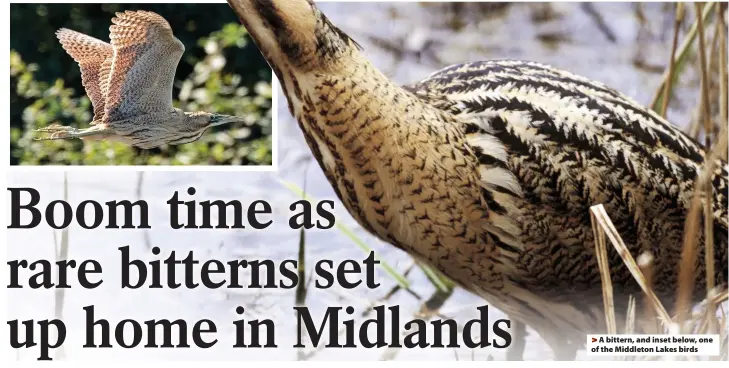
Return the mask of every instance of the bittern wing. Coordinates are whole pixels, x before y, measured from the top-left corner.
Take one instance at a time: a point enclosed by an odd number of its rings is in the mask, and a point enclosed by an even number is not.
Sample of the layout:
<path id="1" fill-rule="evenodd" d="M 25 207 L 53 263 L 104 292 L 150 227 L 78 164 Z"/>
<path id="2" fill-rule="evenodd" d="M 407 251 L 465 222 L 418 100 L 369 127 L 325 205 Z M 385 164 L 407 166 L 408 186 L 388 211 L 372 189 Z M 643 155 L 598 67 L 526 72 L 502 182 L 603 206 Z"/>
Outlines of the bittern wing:
<path id="1" fill-rule="evenodd" d="M 473 122 L 467 128 L 469 145 L 478 155 L 482 165 L 484 184 L 498 188 L 493 193 L 496 198 L 510 192 L 516 178 L 523 188 L 539 195 L 540 206 L 574 209 L 572 219 L 588 213 L 586 207 L 575 203 L 619 203 L 620 210 L 610 216 L 619 230 L 661 217 L 664 224 L 678 224 L 690 208 L 695 178 L 700 174 L 707 155 L 700 144 L 661 117 L 629 98 L 600 83 L 537 63 L 501 60 L 463 64 L 438 71 L 419 83 L 405 87 L 413 91 L 426 91 L 434 96 L 435 104 L 456 114 L 470 115 Z M 714 232 L 725 239 L 729 226 L 727 202 L 729 195 L 728 164 L 718 159 L 712 176 Z M 656 227 L 652 231 L 663 234 L 680 232 Z M 541 181 L 546 176 L 542 173 L 551 173 L 552 179 Z"/>
<path id="2" fill-rule="evenodd" d="M 102 81 L 106 79 L 102 66 L 108 59 L 109 63 L 113 54 L 113 49 L 110 44 L 87 35 L 68 29 L 61 29 L 55 33 L 65 51 L 79 64 L 82 78 L 82 83 L 92 104 L 94 113 L 94 122 L 99 121 L 103 118 L 105 109 L 105 94 L 102 88 Z"/>
<path id="3" fill-rule="evenodd" d="M 123 13 L 117 13 L 110 28 L 110 37 L 114 52 L 107 84 L 105 121 L 110 122 L 121 120 L 137 115 L 172 111 L 172 91 L 175 72 L 180 59 L 184 51 L 184 45 L 173 35 L 171 27 L 166 20 L 156 13 L 145 11 L 127 11 Z"/>

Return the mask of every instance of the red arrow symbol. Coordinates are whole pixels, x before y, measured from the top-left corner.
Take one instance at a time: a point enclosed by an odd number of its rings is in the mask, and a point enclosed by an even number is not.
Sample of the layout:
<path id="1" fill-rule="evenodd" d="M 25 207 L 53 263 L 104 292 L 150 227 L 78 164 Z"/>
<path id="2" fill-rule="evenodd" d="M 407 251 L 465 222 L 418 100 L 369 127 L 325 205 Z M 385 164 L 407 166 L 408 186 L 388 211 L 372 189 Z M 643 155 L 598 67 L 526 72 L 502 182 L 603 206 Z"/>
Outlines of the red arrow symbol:
<path id="1" fill-rule="evenodd" d="M 592 340 L 593 343 L 597 341 L 597 339 L 593 337 Z"/>

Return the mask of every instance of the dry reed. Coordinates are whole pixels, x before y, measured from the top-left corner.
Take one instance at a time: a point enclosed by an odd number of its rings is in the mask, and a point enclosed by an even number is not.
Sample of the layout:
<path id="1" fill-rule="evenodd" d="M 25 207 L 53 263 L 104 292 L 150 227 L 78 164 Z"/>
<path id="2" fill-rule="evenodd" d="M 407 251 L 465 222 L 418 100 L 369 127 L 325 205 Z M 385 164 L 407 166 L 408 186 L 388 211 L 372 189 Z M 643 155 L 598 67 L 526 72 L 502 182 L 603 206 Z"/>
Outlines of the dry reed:
<path id="1" fill-rule="evenodd" d="M 675 65 L 674 72 L 676 70 L 683 69 L 681 67 L 685 62 L 688 57 L 689 51 L 697 35 L 697 23 L 694 23 L 688 31 L 684 40 L 679 48 L 675 57 Z M 677 76 L 669 74 L 668 68 L 664 73 L 664 74 L 657 90 L 657 92 L 654 96 L 650 105 L 652 110 L 656 111 L 664 96 L 665 86 L 669 78 L 674 78 Z M 710 3 L 703 9 L 702 18 L 705 22 L 710 17 L 717 3 Z"/>
<path id="2" fill-rule="evenodd" d="M 694 193 L 691 199 L 684 226 L 684 236 L 678 272 L 678 282 L 676 294 L 675 316 L 670 316 L 652 289 L 654 267 L 653 256 L 644 252 L 635 263 L 602 205 L 596 205 L 589 209 L 595 235 L 595 245 L 603 286 L 606 319 L 608 332 L 614 329 L 615 313 L 609 266 L 602 260 L 607 258 L 606 237 L 618 253 L 644 294 L 643 323 L 636 321 L 635 305 L 632 298 L 629 302 L 624 331 L 628 333 L 635 332 L 635 325 L 642 326 L 642 332 L 672 334 L 682 333 L 705 334 L 719 334 L 721 338 L 721 355 L 712 359 L 727 359 L 728 352 L 727 317 L 722 306 L 729 298 L 729 291 L 715 288 L 715 275 L 712 177 L 720 169 L 717 165 L 721 159 L 726 160 L 729 143 L 727 100 L 727 34 L 724 16 L 727 4 L 719 4 L 715 22 L 716 30 L 713 41 L 718 44 L 719 96 L 719 114 L 721 121 L 718 135 L 712 123 L 709 76 L 715 65 L 707 66 L 707 45 L 704 32 L 709 26 L 709 16 L 716 3 L 694 4 L 697 20 L 679 49 L 679 56 L 675 56 L 675 39 L 670 62 L 653 104 L 654 108 L 661 100 L 661 115 L 665 115 L 672 81 L 675 77 L 676 64 L 698 37 L 698 67 L 701 74 L 701 83 L 698 128 L 704 130 L 706 159 L 694 182 Z M 706 269 L 705 279 L 707 294 L 701 303 L 694 305 L 693 293 L 696 279 L 696 267 L 702 250 Z M 681 10 L 677 9 L 677 24 Z M 703 238 L 703 250 L 698 246 Z"/>
<path id="3" fill-rule="evenodd" d="M 595 242 L 595 251 L 601 276 L 607 331 L 610 335 L 617 333 L 616 326 L 612 284 L 610 274 L 605 237 L 605 231 L 600 231 L 600 225 L 596 217 L 595 211 L 590 212 Z"/>
<path id="4" fill-rule="evenodd" d="M 683 3 L 676 3 L 676 14 L 674 24 L 674 30 L 672 48 L 669 63 L 668 75 L 673 76 L 675 72 L 675 66 L 676 62 L 675 57 L 678 44 L 678 37 L 680 32 L 680 28 L 685 14 Z M 659 113 L 662 117 L 666 118 L 668 104 L 670 100 L 673 78 L 671 77 L 666 80 L 661 109 Z"/>
<path id="5" fill-rule="evenodd" d="M 656 315 L 655 310 L 651 305 L 647 296 L 643 296 L 643 320 L 646 321 L 644 327 L 643 327 L 646 333 L 653 334 L 659 332 L 660 325 L 656 323 Z M 638 257 L 637 262 L 640 270 L 646 280 L 646 284 L 648 288 L 652 288 L 653 284 L 654 263 L 654 257 L 648 252 L 644 252 Z"/>
<path id="6" fill-rule="evenodd" d="M 596 248 L 598 247 L 597 243 L 600 243 L 599 238 L 607 236 L 611 243 L 638 284 L 646 295 L 647 299 L 650 304 L 658 314 L 658 318 L 665 322 L 671 320 L 670 316 L 648 284 L 646 279 L 621 238 L 609 217 L 602 204 L 591 206 L 590 211 L 594 232 L 599 233 L 596 237 Z M 598 262 L 600 268 L 601 274 L 609 274 L 610 271 L 607 263 L 601 264 Z M 613 290 L 610 290 L 611 295 Z M 614 309 L 611 313 L 614 313 Z"/>

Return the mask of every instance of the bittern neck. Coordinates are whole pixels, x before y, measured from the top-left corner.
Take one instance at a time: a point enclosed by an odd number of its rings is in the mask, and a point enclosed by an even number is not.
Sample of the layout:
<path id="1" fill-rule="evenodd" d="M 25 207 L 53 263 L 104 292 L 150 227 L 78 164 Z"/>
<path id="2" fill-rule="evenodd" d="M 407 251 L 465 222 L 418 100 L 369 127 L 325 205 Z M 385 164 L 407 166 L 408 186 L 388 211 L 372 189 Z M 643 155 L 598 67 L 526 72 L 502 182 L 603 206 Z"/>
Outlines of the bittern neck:
<path id="1" fill-rule="evenodd" d="M 423 102 L 419 97 L 397 85 L 361 56 L 336 73 L 285 74 L 282 83 L 293 114 L 298 122 L 310 148 L 342 202 L 363 227 L 387 241 L 396 245 L 412 244 L 414 234 L 407 224 L 408 216 L 395 216 L 409 206 L 409 194 L 402 192 L 416 189 L 421 183 L 414 180 L 413 174 L 417 169 L 423 172 L 444 172 L 442 161 L 431 156 L 444 147 L 450 129 L 456 126 L 452 116 Z"/>
<path id="2" fill-rule="evenodd" d="M 349 211 L 362 226 L 390 243 L 403 247 L 419 243 L 416 233 L 410 224 L 418 214 L 413 213 L 413 195 L 423 194 L 424 172 L 448 176 L 452 166 L 448 160 L 464 160 L 460 152 L 449 153 L 445 159 L 436 155 L 448 150 L 458 133 L 453 131 L 457 125 L 453 116 L 426 103 L 414 94 L 397 85 L 375 68 L 360 52 L 358 45 L 328 21 L 308 0 L 228 0 L 245 25 L 277 77 L 287 100 L 290 112 L 297 120 L 310 148 L 338 196 Z M 446 227 L 453 227 L 445 215 L 438 220 Z"/>
<path id="3" fill-rule="evenodd" d="M 312 149 L 319 150 L 327 169 L 334 169 L 334 161 L 345 160 L 362 161 L 365 157 L 382 161 L 401 153 L 401 149 L 411 144 L 408 140 L 409 124 L 424 126 L 435 124 L 443 118 L 442 113 L 423 103 L 421 99 L 394 83 L 363 57 L 357 55 L 349 59 L 348 64 L 323 72 L 314 72 L 298 74 L 285 70 L 280 81 L 291 111 L 309 140 L 310 144 L 317 142 Z M 386 145 L 381 142 L 392 142 Z"/>

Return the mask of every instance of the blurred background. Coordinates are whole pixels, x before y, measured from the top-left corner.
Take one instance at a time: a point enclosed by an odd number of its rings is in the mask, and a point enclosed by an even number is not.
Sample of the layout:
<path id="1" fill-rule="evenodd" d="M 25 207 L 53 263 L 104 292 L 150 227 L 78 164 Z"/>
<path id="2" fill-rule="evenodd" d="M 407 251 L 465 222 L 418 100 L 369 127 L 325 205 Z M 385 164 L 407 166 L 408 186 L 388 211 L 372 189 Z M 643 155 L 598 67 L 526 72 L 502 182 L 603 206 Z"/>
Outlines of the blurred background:
<path id="1" fill-rule="evenodd" d="M 273 91 L 280 97 L 278 106 L 279 172 L 105 172 L 103 176 L 90 172 L 11 172 L 8 186 L 31 186 L 41 191 L 41 206 L 65 196 L 74 207 L 81 201 L 142 198 L 149 202 L 151 230 L 85 230 L 75 225 L 61 233 L 44 224 L 32 230 L 9 230 L 8 258 L 54 258 L 65 245 L 70 258 L 93 258 L 102 261 L 109 283 L 92 292 L 73 287 L 60 302 L 62 314 L 70 326 L 84 322 L 80 307 L 93 303 L 104 317 L 118 321 L 124 318 L 210 318 L 218 322 L 220 342 L 214 349 L 115 349 L 97 350 L 81 349 L 82 342 L 66 344 L 68 359 L 80 359 L 98 354 L 102 357 L 223 360 L 239 359 L 322 360 L 506 360 L 506 349 L 475 349 L 292 349 L 295 327 L 292 306 L 306 304 L 318 319 L 328 305 L 354 305 L 358 322 L 373 315 L 367 309 L 378 304 L 401 306 L 401 321 L 438 315 L 462 321 L 478 317 L 476 310 L 484 301 L 420 268 L 407 254 L 374 238 L 359 227 L 342 206 L 309 151 L 280 91 Z M 676 4 L 658 3 L 328 3 L 318 4 L 331 21 L 359 42 L 374 65 L 399 83 L 412 83 L 449 64 L 484 59 L 518 58 L 550 64 L 605 83 L 647 106 L 654 106 L 671 54 Z M 371 248 L 390 269 L 377 269 L 378 289 L 359 287 L 354 289 L 252 290 L 134 290 L 119 292 L 114 283 L 118 247 L 129 244 L 134 256 L 145 260 L 164 259 L 172 250 L 185 253 L 191 249 L 201 259 L 305 259 L 304 278 L 309 281 L 316 261 L 327 258 L 338 263 L 345 259 L 362 260 Z M 264 231 L 232 230 L 169 229 L 165 203 L 175 191 L 181 192 L 181 200 L 240 200 L 244 205 L 261 198 L 273 204 L 274 224 Z M 673 90 L 667 112 L 668 120 L 695 134 L 700 86 L 696 35 L 682 52 L 696 19 L 692 4 L 686 4 L 685 16 L 679 27 L 679 50 L 683 56 L 673 78 Z M 314 200 L 334 200 L 338 227 L 327 230 L 294 231 L 287 226 L 288 205 L 301 198 L 301 188 Z M 231 321 L 241 318 L 233 312 L 237 306 L 245 306 L 245 319 L 270 318 L 276 321 L 278 349 L 231 349 Z M 9 313 L 20 318 L 49 317 L 58 312 L 59 298 L 52 291 L 11 290 Z M 552 352 L 536 334 L 527 329 L 525 360 L 552 359 Z M 707 49 L 715 50 L 716 8 L 710 9 L 705 24 Z M 711 71 L 712 112 L 718 112 L 718 64 L 714 62 Z M 33 350 L 18 350 L 19 359 L 35 360 Z M 490 321 L 505 317 L 500 311 L 490 308 Z M 198 189 L 195 196 L 182 195 L 190 185 Z M 159 257 L 150 253 L 152 245 L 163 249 Z M 581 350 L 577 359 L 588 359 Z"/>
<path id="2" fill-rule="evenodd" d="M 272 160 L 271 141 L 271 71 L 248 35 L 226 3 L 218 4 L 10 4 L 10 155 L 11 165 L 270 165 Z M 54 33 L 61 28 L 68 28 L 108 42 L 111 20 L 115 13 L 125 10 L 148 10 L 158 13 L 169 22 L 176 37 L 182 41 L 186 49 L 178 65 L 173 94 L 175 107 L 188 111 L 201 110 L 244 117 L 245 123 L 217 127 L 208 131 L 197 142 L 176 146 L 165 146 L 151 150 L 142 150 L 119 143 L 101 142 L 84 143 L 80 140 L 33 141 L 33 129 L 58 124 L 86 128 L 93 117 L 91 105 L 82 86 L 79 67 L 60 45 Z"/>

